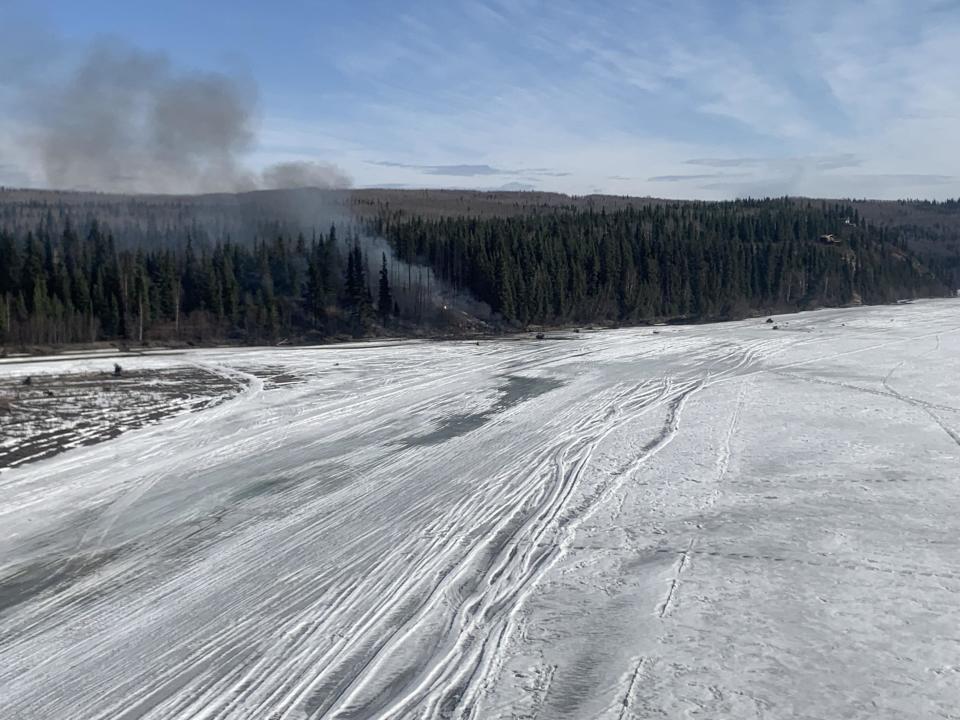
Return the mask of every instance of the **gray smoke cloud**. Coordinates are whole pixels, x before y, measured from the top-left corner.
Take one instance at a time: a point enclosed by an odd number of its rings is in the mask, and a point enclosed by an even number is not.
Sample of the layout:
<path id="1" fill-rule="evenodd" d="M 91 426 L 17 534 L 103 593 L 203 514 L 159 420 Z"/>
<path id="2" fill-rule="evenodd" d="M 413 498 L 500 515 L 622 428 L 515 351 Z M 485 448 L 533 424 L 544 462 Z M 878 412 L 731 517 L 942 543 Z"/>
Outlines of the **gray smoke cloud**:
<path id="1" fill-rule="evenodd" d="M 31 129 L 26 140 L 35 153 L 49 187 L 144 193 L 183 193 L 244 191 L 260 188 L 315 187 L 327 189 L 349 187 L 351 178 L 336 166 L 311 161 L 281 163 L 256 173 L 245 160 L 256 142 L 257 92 L 252 80 L 219 72 L 177 70 L 164 53 L 144 51 L 116 40 L 101 40 L 94 44 L 62 80 L 43 83 L 33 83 L 20 87 L 21 102 L 27 109 Z"/>
<path id="2" fill-rule="evenodd" d="M 246 158 L 256 145 L 257 93 L 253 80 L 222 73 L 178 70 L 165 53 L 145 51 L 115 39 L 97 41 L 66 73 L 50 73 L 33 42 L 18 42 L 0 25 L 0 101 L 5 88 L 12 88 L 31 128 L 25 139 L 51 188 L 128 193 L 177 193 L 234 192 L 258 189 L 285 189 L 289 192 L 246 198 L 231 220 L 240 226 L 217 222 L 205 227 L 210 237 L 241 236 L 257 223 L 243 224 L 244 211 L 256 218 L 276 218 L 288 232 L 324 230 L 332 223 L 349 227 L 352 222 L 348 193 L 328 192 L 351 187 L 350 175 L 336 165 L 312 160 L 279 162 L 260 171 L 251 168 Z M 385 239 L 345 232 L 343 242 L 351 234 L 362 243 L 372 284 L 376 282 L 383 253 L 388 257 L 393 292 L 406 317 L 428 322 L 442 319 L 460 321 L 465 314 L 485 321 L 492 316 L 489 307 L 437 278 L 428 266 L 398 261 Z M 16 74 L 31 63 L 36 72 Z"/>
<path id="3" fill-rule="evenodd" d="M 286 188 L 290 189 L 305 188 L 335 189 L 349 187 L 352 179 L 340 168 L 336 165 L 314 161 L 295 161 L 278 163 L 264 170 L 261 177 L 261 185 L 268 189 L 277 189 Z"/>

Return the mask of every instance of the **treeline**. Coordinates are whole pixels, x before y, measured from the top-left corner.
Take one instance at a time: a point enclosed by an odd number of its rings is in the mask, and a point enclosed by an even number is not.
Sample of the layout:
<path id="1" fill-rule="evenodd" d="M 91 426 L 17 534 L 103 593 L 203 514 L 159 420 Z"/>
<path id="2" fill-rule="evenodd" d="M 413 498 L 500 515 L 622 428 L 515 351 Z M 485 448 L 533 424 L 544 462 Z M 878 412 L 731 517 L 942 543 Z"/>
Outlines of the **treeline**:
<path id="1" fill-rule="evenodd" d="M 488 219 L 450 218 L 408 220 L 385 210 L 375 222 L 375 230 L 386 237 L 402 260 L 428 263 L 440 278 L 470 291 L 507 319 L 522 323 L 615 321 L 633 323 L 657 319 L 719 319 L 741 317 L 753 311 L 789 311 L 823 305 L 888 302 L 901 298 L 947 295 L 945 282 L 919 263 L 895 234 L 868 225 L 851 206 L 838 203 L 804 203 L 785 199 L 720 203 L 675 203 L 596 211 L 592 210 Z"/>
<path id="2" fill-rule="evenodd" d="M 387 241 L 363 241 L 350 229 L 280 235 L 248 242 L 197 240 L 189 232 L 151 246 L 120 247 L 106 226 L 94 220 L 82 229 L 65 220 L 0 230 L 0 343 L 7 345 L 50 345 L 104 340 L 268 343 L 320 339 L 344 333 L 412 332 L 429 323 L 461 324 L 480 307 L 457 301 L 458 292 L 486 303 L 502 325 L 602 322 L 634 323 L 670 319 L 707 320 L 859 302 L 882 303 L 902 298 L 949 295 L 949 287 L 914 256 L 895 231 L 871 226 L 848 204 L 768 200 L 721 203 L 677 203 L 603 209 L 562 209 L 505 217 L 420 217 L 385 206 L 368 221 L 367 234 Z"/>
<path id="3" fill-rule="evenodd" d="M 302 235 L 243 245 L 227 242 L 196 246 L 189 236 L 176 246 L 150 249 L 118 250 L 112 236 L 95 222 L 82 235 L 68 223 L 60 235 L 47 234 L 42 226 L 19 237 L 8 231 L 0 231 L 0 344 L 47 345 L 115 340 L 144 341 L 154 340 L 276 342 L 288 336 L 321 338 L 340 333 L 359 335 L 404 319 L 393 295 L 385 253 L 372 259 L 356 239 L 339 241 L 335 227 L 308 240 Z M 379 261 L 380 273 L 370 270 Z"/>

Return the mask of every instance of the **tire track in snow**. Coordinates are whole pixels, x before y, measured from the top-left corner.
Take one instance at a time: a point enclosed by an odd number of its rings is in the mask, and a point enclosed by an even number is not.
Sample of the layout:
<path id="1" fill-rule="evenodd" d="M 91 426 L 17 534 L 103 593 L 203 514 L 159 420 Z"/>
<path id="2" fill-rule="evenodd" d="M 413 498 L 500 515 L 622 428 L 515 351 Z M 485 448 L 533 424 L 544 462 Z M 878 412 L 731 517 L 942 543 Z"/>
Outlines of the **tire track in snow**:
<path id="1" fill-rule="evenodd" d="M 436 715 L 444 699 L 443 689 L 452 683 L 438 680 L 439 674 L 449 673 L 464 662 L 459 654 L 466 644 L 476 647 L 476 636 L 482 634 L 488 622 L 500 614 L 535 577 L 549 556 L 549 550 L 554 544 L 543 542 L 570 496 L 597 442 L 617 425 L 617 419 L 622 412 L 615 403 L 611 406 L 604 407 L 573 428 L 573 432 L 553 450 L 545 463 L 541 461 L 532 473 L 546 476 L 540 484 L 542 497 L 534 506 L 538 509 L 502 546 L 481 576 L 484 580 L 479 591 L 463 603 L 458 622 L 457 637 L 443 659 L 435 661 L 420 685 L 393 706 L 383 711 L 383 718 L 395 714 L 403 717 L 405 705 L 419 700 L 419 695 L 426 693 L 428 704 L 432 693 L 433 706 L 428 705 L 427 716 Z M 635 403 L 639 409 L 648 407 L 664 394 L 662 389 L 641 395 L 642 400 Z M 420 621 L 415 621 L 400 638 L 401 642 L 417 632 Z M 367 680 L 361 680 L 352 691 L 354 696 L 363 689 Z M 476 572 L 471 561 L 464 566 L 467 572 Z M 375 664 L 367 673 L 375 677 L 378 668 Z M 483 550 L 482 546 L 476 549 L 470 561 Z M 349 707 L 351 699 L 349 695 L 343 703 Z M 495 531 L 490 537 L 495 538 L 501 533 Z M 483 647 L 488 643 L 485 639 L 480 641 Z M 477 653 L 468 654 L 477 660 Z"/>
<path id="2" fill-rule="evenodd" d="M 573 542 L 576 531 L 581 524 L 587 520 L 645 463 L 671 442 L 678 432 L 683 408 L 690 396 L 710 385 L 736 376 L 766 354 L 766 349 L 777 344 L 775 340 L 760 342 L 743 347 L 734 345 L 729 351 L 722 352 L 712 360 L 703 376 L 680 384 L 676 393 L 672 392 L 672 383 L 668 380 L 669 395 L 668 414 L 661 432 L 643 448 L 639 456 L 618 473 L 618 481 L 607 487 L 568 527 L 559 551 L 544 568 L 540 577 L 556 564 Z M 509 638 L 512 623 L 521 606 L 522 601 L 514 607 L 508 618 L 508 623 L 500 637 L 496 650 L 492 656 L 496 659 L 488 664 L 483 681 L 473 680 L 473 697 L 464 692 L 466 711 L 460 713 L 459 717 L 475 717 L 474 706 L 482 689 L 490 683 L 489 677 L 494 676 L 501 668 L 503 658 L 497 656 Z M 728 363 L 732 360 L 732 364 L 715 373 L 715 368 L 719 365 Z M 686 567 L 685 557 L 681 563 L 681 568 Z M 427 717 L 437 717 L 428 711 Z M 734 414 L 739 419 L 739 408 Z M 732 420 L 730 434 L 735 424 Z M 454 716 L 449 712 L 443 717 Z"/>
<path id="3" fill-rule="evenodd" d="M 190 707 L 196 708 L 205 705 L 209 711 L 214 706 L 224 707 L 214 701 L 212 693 L 227 692 L 233 677 L 222 673 L 214 689 L 210 689 L 209 681 L 215 674 L 214 669 L 198 673 L 196 667 L 203 665 L 205 656 L 218 651 L 222 656 L 230 654 L 229 645 L 235 641 L 222 637 L 213 637 L 205 644 L 197 645 L 186 670 L 168 672 L 155 679 L 157 687 L 180 687 L 179 695 L 192 697 L 193 701 L 184 705 L 181 699 L 175 708 L 166 703 L 159 703 L 157 708 L 158 718 L 175 711 L 177 715 L 187 715 Z M 281 708 L 291 706 L 275 692 L 266 696 L 261 696 L 253 703 L 234 696 L 229 707 L 244 707 L 246 712 L 255 714 L 272 706 Z M 291 672 L 282 670 L 279 666 L 274 668 L 253 666 L 249 674 L 260 677 L 257 687 L 282 674 L 295 678 L 303 675 L 303 670 Z M 575 437 L 585 432 L 587 425 L 575 412 L 571 414 L 578 420 L 572 426 Z M 353 613 L 354 603 L 344 596 L 337 602 L 343 606 L 345 617 Z M 339 638 L 348 638 L 356 634 L 363 635 L 365 628 L 346 628 Z M 298 661 L 301 667 L 320 658 L 300 656 Z M 377 567 L 370 567 L 371 575 L 383 574 L 383 570 Z M 303 636 L 303 642 L 315 642 L 309 633 Z M 386 568 L 394 558 L 391 554 L 382 564 Z M 276 603 L 264 598 L 263 605 L 269 607 Z M 286 694 L 289 699 L 299 691 L 295 688 Z M 276 598 L 282 605 L 285 601 L 279 593 Z M 608 412 L 604 416 L 609 419 L 616 414 Z M 280 630 L 282 626 L 272 626 L 272 630 Z M 345 646 L 351 644 L 345 641 L 337 646 Z M 111 713 L 107 711 L 102 717 L 111 717 Z M 344 573 L 344 580 L 350 572 L 347 568 Z M 291 683 L 284 682 L 282 687 L 290 687 Z M 406 591 L 398 591 L 398 595 L 402 597 Z M 197 576 L 202 577 L 204 573 L 200 571 Z M 270 622 L 264 621 L 265 625 L 270 626 Z M 146 697 L 153 696 L 152 690 Z"/>
<path id="4" fill-rule="evenodd" d="M 960 446 L 960 435 L 947 425 L 939 416 L 935 414 L 927 404 L 901 393 L 892 387 L 889 382 L 892 375 L 904 365 L 906 361 L 902 361 L 889 371 L 882 381 L 883 385 L 890 393 L 894 397 L 914 407 L 918 408 L 927 414 L 948 436 L 954 443 Z M 939 335 L 938 337 L 938 348 L 939 346 Z"/>
<path id="5" fill-rule="evenodd" d="M 667 594 L 660 606 L 657 613 L 658 617 L 662 619 L 669 613 L 672 608 L 673 601 L 680 583 L 680 577 L 686 568 L 690 561 L 691 554 L 696 543 L 696 536 L 690 539 L 686 549 L 682 552 L 675 571 L 674 576 L 671 580 Z"/>
<path id="6" fill-rule="evenodd" d="M 263 705 L 256 705 L 252 707 L 265 707 L 271 704 L 275 707 L 286 707 L 295 701 L 294 696 L 298 694 L 302 695 L 306 690 L 306 686 L 293 690 L 289 699 L 263 698 Z M 346 661 L 344 657 L 328 656 L 324 657 L 317 656 L 310 658 L 301 658 L 313 666 L 336 666 Z M 344 597 L 337 600 L 338 614 L 341 610 L 348 616 L 354 612 L 354 602 L 348 597 Z M 354 627 L 346 631 L 345 636 L 372 634 L 376 635 L 375 624 L 368 627 Z M 409 588 L 404 587 L 386 593 L 380 592 L 388 597 L 388 603 L 393 602 L 390 598 L 398 598 L 402 601 L 410 592 Z M 275 676 L 279 669 L 269 670 L 261 667 L 257 672 L 262 676 Z M 350 643 L 340 643 L 334 650 L 338 652 L 350 652 Z M 376 578 L 378 572 L 375 568 L 370 571 L 369 577 Z M 414 568 L 410 575 L 414 577 L 421 575 L 420 571 Z M 372 618 L 375 623 L 387 621 L 379 617 Z M 431 558 L 431 553 L 425 553 L 422 557 Z M 333 621 L 328 619 L 327 626 Z"/>
<path id="7" fill-rule="evenodd" d="M 753 383 L 754 377 L 750 376 L 741 381 L 735 405 L 728 422 L 715 465 L 715 485 L 708 502 L 710 506 L 714 505 L 722 492 L 722 485 L 728 473 L 732 450 L 733 438 L 739 425 L 741 416 L 745 405 L 747 388 Z M 666 597 L 659 607 L 657 614 L 661 620 L 670 613 L 680 584 L 682 574 L 690 562 L 694 548 L 698 541 L 699 534 L 695 534 L 690 538 L 687 548 L 682 552 L 675 571 L 670 583 Z M 699 531 L 702 527 L 703 513 L 701 512 L 696 526 Z"/>
<path id="8" fill-rule="evenodd" d="M 889 391 L 884 391 L 853 384 L 828 380 L 824 378 L 796 373 L 774 371 L 770 371 L 771 374 L 807 382 L 826 385 L 885 398 L 891 398 L 902 401 L 904 397 L 900 397 Z M 960 413 L 960 408 L 916 399 L 911 400 L 918 406 L 923 406 L 933 409 L 947 412 Z"/>
<path id="9" fill-rule="evenodd" d="M 647 657 L 641 657 L 637 663 L 634 671 L 630 678 L 626 692 L 623 698 L 618 720 L 624 720 L 635 715 L 632 710 L 633 697 L 638 681 L 643 674 L 647 660 Z"/>
<path id="10" fill-rule="evenodd" d="M 684 406 L 690 397 L 705 386 L 704 381 L 700 379 L 681 384 L 676 392 L 669 399 L 667 417 L 659 435 L 644 447 L 641 453 L 619 473 L 617 480 L 591 501 L 590 505 L 566 525 L 563 537 L 556 549 L 541 569 L 531 585 L 510 611 L 502 628 L 496 637 L 496 643 L 480 674 L 471 678 L 470 686 L 464 693 L 463 709 L 458 713 L 458 717 L 469 718 L 477 717 L 476 706 L 483 691 L 502 668 L 504 648 L 512 633 L 519 610 L 532 589 L 542 578 L 567 552 L 574 540 L 576 532 L 602 505 L 650 459 L 668 445 L 677 435 Z M 607 435 L 616 428 L 610 428 Z"/>

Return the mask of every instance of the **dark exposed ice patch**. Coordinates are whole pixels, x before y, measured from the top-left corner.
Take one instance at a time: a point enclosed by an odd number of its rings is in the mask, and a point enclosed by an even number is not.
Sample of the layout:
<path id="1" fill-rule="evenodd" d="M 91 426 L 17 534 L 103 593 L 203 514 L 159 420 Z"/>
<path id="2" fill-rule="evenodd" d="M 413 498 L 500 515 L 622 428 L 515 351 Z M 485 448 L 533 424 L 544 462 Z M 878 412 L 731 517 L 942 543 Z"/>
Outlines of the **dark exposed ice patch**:
<path id="1" fill-rule="evenodd" d="M 512 375 L 505 377 L 505 382 L 499 387 L 497 400 L 492 407 L 478 412 L 449 415 L 440 419 L 435 429 L 426 433 L 407 437 L 398 442 L 405 447 L 419 447 L 439 444 L 451 439 L 465 435 L 483 426 L 499 414 L 526 401 L 537 397 L 560 387 L 565 383 L 561 379 L 549 377 L 535 377 Z"/>
<path id="2" fill-rule="evenodd" d="M 271 477 L 256 480 L 250 483 L 234 492 L 231 498 L 233 502 L 240 502 L 283 491 L 300 483 L 300 478 L 285 476 Z"/>
<path id="3" fill-rule="evenodd" d="M 123 554 L 125 547 L 118 547 L 66 560 L 58 559 L 36 562 L 21 568 L 12 574 L 0 580 L 0 616 L 13 607 L 34 599 L 49 591 L 58 592 L 67 588 L 77 581 L 99 570 Z"/>

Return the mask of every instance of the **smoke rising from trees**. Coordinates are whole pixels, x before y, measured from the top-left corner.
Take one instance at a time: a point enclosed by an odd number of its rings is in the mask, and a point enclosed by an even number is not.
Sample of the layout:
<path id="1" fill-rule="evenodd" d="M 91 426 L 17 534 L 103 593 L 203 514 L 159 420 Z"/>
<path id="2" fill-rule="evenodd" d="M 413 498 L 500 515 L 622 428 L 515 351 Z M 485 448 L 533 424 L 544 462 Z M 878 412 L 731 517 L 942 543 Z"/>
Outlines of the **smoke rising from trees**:
<path id="1" fill-rule="evenodd" d="M 381 268 L 381 257 L 387 257 L 387 278 L 392 296 L 407 316 L 428 324 L 442 318 L 448 323 L 451 319 L 459 321 L 463 315 L 485 321 L 491 320 L 494 314 L 488 304 L 474 297 L 469 290 L 457 288 L 437 275 L 426 259 L 422 262 L 408 263 L 398 258 L 394 250 L 384 238 L 364 233 L 346 242 L 359 244 L 365 261 L 365 272 L 368 279 L 378 278 Z"/>
<path id="2" fill-rule="evenodd" d="M 30 127 L 26 139 L 50 187 L 136 193 L 187 193 L 244 191 L 262 188 L 319 187 L 324 189 L 349 187 L 352 181 L 342 169 L 330 164 L 311 161 L 278 163 L 259 172 L 250 167 L 246 157 L 256 144 L 257 92 L 252 79 L 216 72 L 178 70 L 165 53 L 144 51 L 119 41 L 102 40 L 94 44 L 62 80 L 47 83 L 23 82 L 18 91 L 21 108 L 25 107 Z"/>
<path id="3" fill-rule="evenodd" d="M 35 58 L 38 71 L 18 79 L 15 90 L 29 129 L 24 140 L 50 188 L 127 193 L 187 194 L 249 191 L 259 189 L 284 190 L 288 192 L 243 200 L 225 219 L 194 215 L 189 222 L 191 234 L 202 228 L 205 236 L 215 240 L 262 236 L 267 226 L 277 232 L 310 233 L 334 223 L 342 227 L 353 224 L 350 210 L 336 194 L 314 191 L 350 188 L 350 175 L 335 165 L 314 160 L 280 162 L 258 171 L 247 160 L 256 145 L 257 89 L 251 78 L 218 72 L 181 70 L 165 53 L 145 51 L 117 39 L 100 39 L 65 70 L 54 72 L 55 58 L 41 58 L 22 42 L 18 53 L 0 52 L 0 66 L 24 65 L 25 58 Z M 482 319 L 491 316 L 489 307 L 438 278 L 429 266 L 401 262 L 386 242 L 362 231 L 354 235 L 369 263 L 366 277 L 377 277 L 381 256 L 389 256 L 390 281 L 405 315 L 424 323 L 439 312 L 465 312 Z"/>

